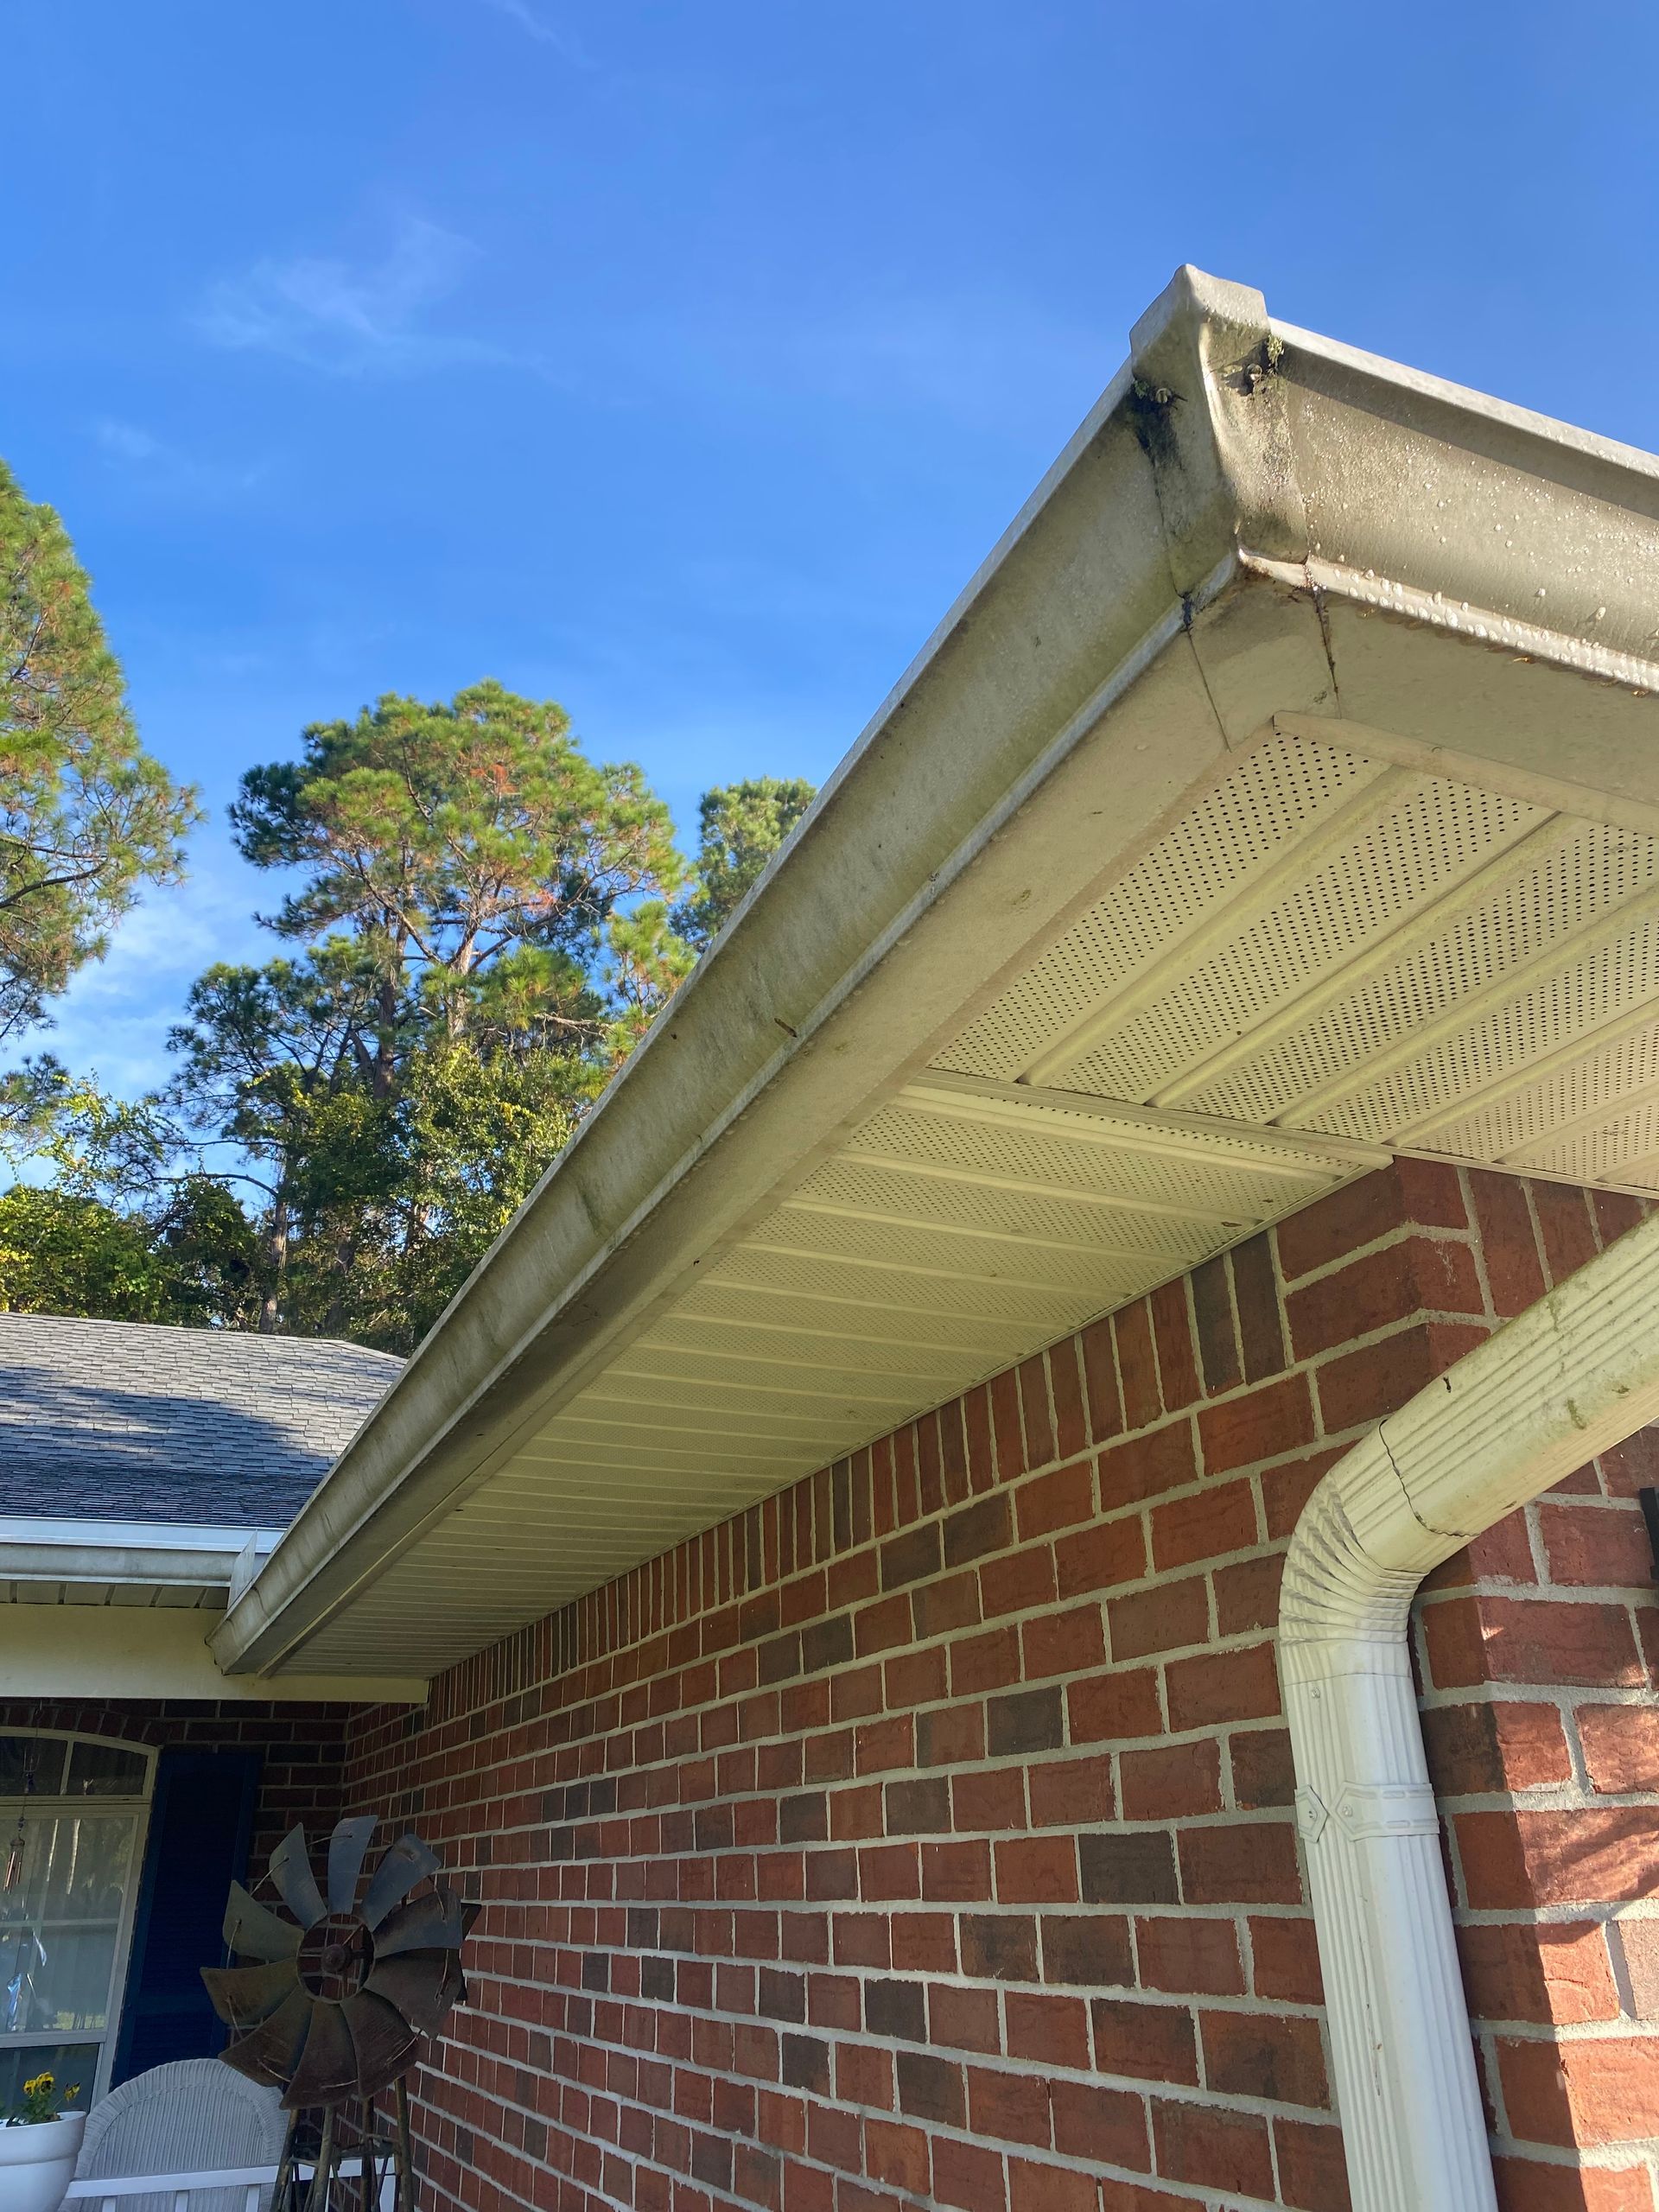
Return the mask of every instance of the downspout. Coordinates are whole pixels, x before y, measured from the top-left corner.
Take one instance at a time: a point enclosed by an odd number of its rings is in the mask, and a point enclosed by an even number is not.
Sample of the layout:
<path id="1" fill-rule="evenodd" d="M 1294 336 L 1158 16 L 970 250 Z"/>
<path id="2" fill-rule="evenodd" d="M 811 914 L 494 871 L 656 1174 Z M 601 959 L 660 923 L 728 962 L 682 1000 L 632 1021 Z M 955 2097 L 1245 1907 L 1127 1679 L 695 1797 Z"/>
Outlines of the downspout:
<path id="1" fill-rule="evenodd" d="M 1416 1395 L 1328 1471 L 1298 1519 L 1286 1563 L 1277 1649 L 1298 1783 L 1297 1804 L 1325 1988 L 1334 2074 L 1355 2212 L 1496 2212 L 1495 2186 L 1406 1637 L 1409 1609 L 1422 1577 L 1477 1535 L 1659 1415 L 1659 1215 L 1630 1232 Z"/>

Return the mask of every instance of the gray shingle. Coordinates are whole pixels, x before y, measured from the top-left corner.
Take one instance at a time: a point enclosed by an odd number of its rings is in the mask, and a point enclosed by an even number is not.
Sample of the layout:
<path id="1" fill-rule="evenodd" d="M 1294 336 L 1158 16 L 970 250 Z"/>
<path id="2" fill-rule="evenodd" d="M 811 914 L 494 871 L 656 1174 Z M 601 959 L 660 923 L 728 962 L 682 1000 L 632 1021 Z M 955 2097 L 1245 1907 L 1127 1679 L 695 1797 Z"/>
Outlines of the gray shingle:
<path id="1" fill-rule="evenodd" d="M 270 1528 L 285 1526 L 402 1368 L 399 1359 L 347 1343 L 0 1313 L 0 1516 L 45 1516 Z"/>

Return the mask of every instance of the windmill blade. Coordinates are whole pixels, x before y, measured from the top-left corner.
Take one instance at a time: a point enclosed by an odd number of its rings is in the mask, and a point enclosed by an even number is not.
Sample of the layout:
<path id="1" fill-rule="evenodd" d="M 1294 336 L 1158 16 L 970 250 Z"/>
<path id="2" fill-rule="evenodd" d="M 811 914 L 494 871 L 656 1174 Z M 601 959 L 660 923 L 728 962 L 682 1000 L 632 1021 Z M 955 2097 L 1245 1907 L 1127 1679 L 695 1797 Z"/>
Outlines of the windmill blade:
<path id="1" fill-rule="evenodd" d="M 300 1983 L 296 1963 L 289 1959 L 245 1967 L 201 1969 L 202 1979 L 219 2018 L 236 2031 L 247 2031 L 269 2018 Z"/>
<path id="2" fill-rule="evenodd" d="M 377 1815 L 370 1815 L 341 1820 L 332 1831 L 327 1854 L 327 1904 L 330 1913 L 349 1914 L 354 1907 L 357 1886 L 369 1842 L 378 1822 Z"/>
<path id="3" fill-rule="evenodd" d="M 461 1923 L 463 1940 L 469 1936 L 483 1908 L 482 1901 L 462 1899 L 461 1903 Z"/>
<path id="4" fill-rule="evenodd" d="M 416 1950 L 458 1950 L 465 1932 L 464 1909 L 461 1900 L 446 1886 L 429 1891 L 392 1911 L 375 1930 L 372 1940 L 377 1961 Z"/>
<path id="5" fill-rule="evenodd" d="M 357 2086 L 358 2069 L 354 2043 L 338 2005 L 317 1999 L 302 2052 L 280 2102 L 287 2109 L 337 2103 L 353 2094 Z"/>
<path id="6" fill-rule="evenodd" d="M 410 2028 L 424 2037 L 435 2036 L 451 2007 L 464 1994 L 465 1982 L 455 1951 L 435 1949 L 408 1952 L 378 1960 L 363 1984 L 365 1990 L 394 2007 Z"/>
<path id="7" fill-rule="evenodd" d="M 302 1929 L 308 1931 L 325 1916 L 327 1910 L 310 1865 L 304 1826 L 296 1824 L 272 1851 L 269 1863 L 270 1875 Z"/>
<path id="8" fill-rule="evenodd" d="M 364 1987 L 345 2000 L 340 2008 L 358 2055 L 355 2084 L 360 2095 L 371 2099 L 398 2078 L 419 2054 L 422 2040 L 393 2006 Z"/>
<path id="9" fill-rule="evenodd" d="M 372 1930 L 408 1896 L 419 1881 L 437 1872 L 442 1863 L 437 1855 L 416 1834 L 406 1834 L 384 1853 L 371 1880 L 361 1910 L 361 1917 Z"/>
<path id="10" fill-rule="evenodd" d="M 283 2086 L 289 2082 L 308 2036 L 317 2000 L 300 1985 L 269 2018 L 238 2041 L 232 2044 L 222 2055 L 226 2063 L 264 2086 Z"/>
<path id="11" fill-rule="evenodd" d="M 223 1927 L 224 1940 L 233 1955 L 265 1961 L 296 1957 L 302 1943 L 302 1931 L 296 1923 L 285 1920 L 253 1898 L 239 1882 L 232 1882 Z"/>

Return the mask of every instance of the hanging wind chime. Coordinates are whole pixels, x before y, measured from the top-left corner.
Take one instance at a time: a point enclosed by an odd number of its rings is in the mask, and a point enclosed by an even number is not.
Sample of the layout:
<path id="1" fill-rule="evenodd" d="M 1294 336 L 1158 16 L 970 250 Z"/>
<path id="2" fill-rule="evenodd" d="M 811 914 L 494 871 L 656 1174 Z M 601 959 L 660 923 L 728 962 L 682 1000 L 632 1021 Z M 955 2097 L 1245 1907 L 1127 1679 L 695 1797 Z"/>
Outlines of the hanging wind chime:
<path id="1" fill-rule="evenodd" d="M 214 2009 L 234 2033 L 222 2059 L 254 2081 L 279 2088 L 290 2119 L 273 2202 L 273 2212 L 299 2212 L 295 2132 L 302 2109 L 321 2107 L 320 2145 L 304 2212 L 328 2212 L 345 2158 L 359 2158 L 361 2212 L 374 2212 L 385 2175 L 395 2178 L 393 2212 L 414 2212 L 407 2076 L 454 2005 L 466 1997 L 460 1949 L 480 1910 L 442 1879 L 442 1861 L 417 1835 L 405 1834 L 384 1850 L 359 1900 L 363 1867 L 378 1816 L 342 1819 L 328 1841 L 325 1887 L 316 1883 L 302 1826 L 293 1828 L 270 1855 L 269 1877 L 287 1913 L 259 1902 L 239 1884 L 232 1884 L 224 1924 L 225 1942 L 243 1965 L 201 1970 Z M 385 2138 L 377 2128 L 376 2101 L 389 2088 L 394 2092 L 394 2133 Z M 353 2100 L 359 2105 L 359 2143 L 347 2145 L 341 2114 Z"/>

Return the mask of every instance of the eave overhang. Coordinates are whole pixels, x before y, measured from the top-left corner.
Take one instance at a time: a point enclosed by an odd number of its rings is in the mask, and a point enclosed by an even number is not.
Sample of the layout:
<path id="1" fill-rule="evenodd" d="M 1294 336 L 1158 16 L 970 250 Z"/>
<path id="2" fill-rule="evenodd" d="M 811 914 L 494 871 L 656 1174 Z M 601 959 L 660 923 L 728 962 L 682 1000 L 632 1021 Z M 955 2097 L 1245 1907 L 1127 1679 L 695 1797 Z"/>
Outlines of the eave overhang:
<path id="1" fill-rule="evenodd" d="M 1230 957 L 1384 820 L 1451 855 L 1407 886 L 1376 936 L 1311 955 L 1298 994 L 1334 1006 L 1526 873 L 1555 864 L 1625 870 L 1557 961 L 1591 960 L 1649 897 L 1649 845 L 1659 838 L 1654 607 L 1659 601 L 1659 467 L 1651 459 L 1268 321 L 1260 296 L 1185 270 L 1135 332 L 1133 357 L 819 798 L 810 816 L 225 1618 L 213 1643 L 227 1670 L 442 1665 L 890 1427 L 1396 1150 L 1500 1159 L 1458 1127 L 1458 1082 L 1410 1109 L 1219 1109 L 1237 1041 L 1216 1036 L 1159 1073 L 1118 1080 L 1100 1054 L 1211 954 Z M 1133 973 L 1078 976 L 1096 918 L 1201 836 L 1219 880 L 1159 924 Z M 906 1287 L 862 1334 L 842 1317 L 895 1239 Z M 1433 1015 L 1448 1038 L 1515 996 L 1495 970 Z M 1527 1172 L 1553 1173 L 1548 1141 L 1595 1108 L 1544 1107 Z M 768 1357 L 759 1336 L 772 1294 L 807 1316 Z M 1611 1155 L 1584 1179 L 1655 1188 L 1647 1163 Z M 1260 843 L 1262 809 L 1285 809 L 1284 852 Z M 709 1332 L 739 1323 L 748 1348 L 734 1367 Z M 1649 1017 L 1624 1002 L 1608 1019 L 1627 1043 Z M 1378 1066 L 1403 1068 L 1408 1046 L 1378 1032 Z M 1259 1027 L 1283 1024 L 1267 978 Z"/>

